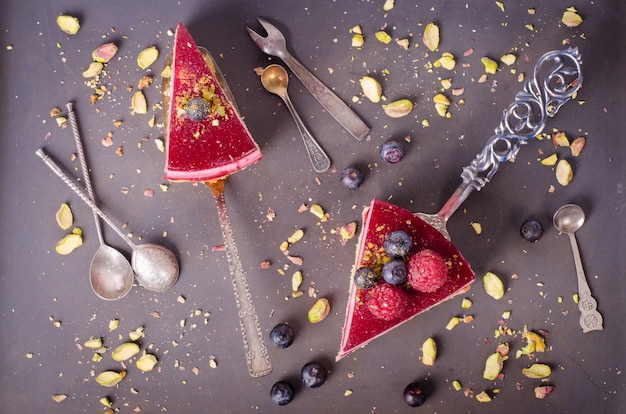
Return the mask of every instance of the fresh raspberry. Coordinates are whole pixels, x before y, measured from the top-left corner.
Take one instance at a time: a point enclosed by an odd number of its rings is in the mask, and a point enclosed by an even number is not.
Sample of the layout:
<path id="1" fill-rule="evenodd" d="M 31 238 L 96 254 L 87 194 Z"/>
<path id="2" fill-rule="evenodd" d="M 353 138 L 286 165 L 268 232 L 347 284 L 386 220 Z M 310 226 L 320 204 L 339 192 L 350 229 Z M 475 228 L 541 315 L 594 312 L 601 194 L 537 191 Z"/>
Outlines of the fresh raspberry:
<path id="1" fill-rule="evenodd" d="M 391 285 L 387 283 L 381 283 L 370 291 L 367 300 L 367 306 L 371 313 L 378 318 L 389 321 L 398 316 L 406 307 L 408 299 L 407 293 L 400 287 Z"/>
<path id="2" fill-rule="evenodd" d="M 448 273 L 448 268 L 446 263 L 442 257 L 437 253 L 429 249 L 423 249 L 412 256 L 408 263 L 409 272 L 408 279 L 410 287 L 421 292 L 433 292 L 439 289 L 446 282 Z"/>

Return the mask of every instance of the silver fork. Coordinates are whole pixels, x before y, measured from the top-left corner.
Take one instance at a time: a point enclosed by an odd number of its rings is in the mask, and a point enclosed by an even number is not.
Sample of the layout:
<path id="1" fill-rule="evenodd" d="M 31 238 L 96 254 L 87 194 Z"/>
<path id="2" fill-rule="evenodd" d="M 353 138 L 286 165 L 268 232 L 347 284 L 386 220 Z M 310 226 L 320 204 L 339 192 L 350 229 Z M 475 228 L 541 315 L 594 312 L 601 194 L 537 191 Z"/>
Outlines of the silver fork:
<path id="1" fill-rule="evenodd" d="M 263 18 L 257 17 L 258 20 L 267 33 L 267 36 L 262 36 L 247 26 L 247 30 L 250 36 L 260 49 L 269 55 L 282 59 L 285 63 L 311 93 L 330 114 L 352 135 L 358 140 L 362 140 L 368 133 L 370 129 L 359 117 L 354 111 L 307 69 L 291 55 L 287 49 L 285 37 L 276 27 Z"/>

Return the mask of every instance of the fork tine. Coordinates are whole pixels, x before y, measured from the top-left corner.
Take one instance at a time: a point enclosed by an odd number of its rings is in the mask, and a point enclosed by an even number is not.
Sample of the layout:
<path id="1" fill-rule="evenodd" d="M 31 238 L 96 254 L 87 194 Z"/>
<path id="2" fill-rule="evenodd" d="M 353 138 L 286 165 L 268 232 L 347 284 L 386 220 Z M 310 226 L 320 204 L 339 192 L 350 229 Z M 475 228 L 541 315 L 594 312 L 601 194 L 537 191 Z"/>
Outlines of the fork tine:
<path id="1" fill-rule="evenodd" d="M 257 19 L 261 25 L 266 31 L 268 35 L 268 37 L 276 39 L 284 39 L 284 36 L 277 27 L 272 24 L 267 20 L 263 18 L 259 17 L 257 17 Z"/>
<path id="2" fill-rule="evenodd" d="M 255 31 L 249 27 L 246 27 L 248 33 L 252 40 L 256 43 L 266 38 Z"/>

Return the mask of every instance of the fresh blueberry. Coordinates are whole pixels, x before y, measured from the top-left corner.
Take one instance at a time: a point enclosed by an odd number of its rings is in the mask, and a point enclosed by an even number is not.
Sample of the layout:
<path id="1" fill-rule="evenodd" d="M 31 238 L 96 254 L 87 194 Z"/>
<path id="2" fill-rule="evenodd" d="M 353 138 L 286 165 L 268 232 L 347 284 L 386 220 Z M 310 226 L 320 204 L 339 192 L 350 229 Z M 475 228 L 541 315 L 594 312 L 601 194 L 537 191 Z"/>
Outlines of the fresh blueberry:
<path id="1" fill-rule="evenodd" d="M 418 383 L 414 382 L 406 386 L 405 391 L 404 389 L 403 396 L 404 402 L 408 405 L 412 407 L 418 407 L 424 404 L 426 398 Z"/>
<path id="2" fill-rule="evenodd" d="M 278 381 L 271 386 L 270 394 L 272 401 L 281 406 L 289 404 L 293 400 L 295 393 L 294 386 L 293 388 L 292 384 L 286 381 Z"/>
<path id="3" fill-rule="evenodd" d="M 372 268 L 368 267 L 360 267 L 355 273 L 354 278 L 354 282 L 357 288 L 365 289 L 369 289 L 373 287 L 377 284 L 379 277 Z"/>
<path id="4" fill-rule="evenodd" d="M 388 283 L 393 285 L 397 285 L 405 282 L 407 278 L 408 272 L 407 266 L 405 262 L 399 259 L 393 259 L 385 264 L 382 269 L 382 275 L 384 280 Z"/>
<path id="5" fill-rule="evenodd" d="M 203 98 L 194 98 L 189 100 L 186 110 L 187 116 L 191 121 L 201 121 L 207 118 L 211 110 L 209 102 Z"/>
<path id="6" fill-rule="evenodd" d="M 320 362 L 314 361 L 308 363 L 304 365 L 301 371 L 301 380 L 303 384 L 307 387 L 311 388 L 315 388 L 319 387 L 325 383 L 327 376 L 327 370 Z"/>
<path id="7" fill-rule="evenodd" d="M 390 140 L 382 145 L 380 151 L 380 155 L 382 159 L 388 163 L 393 164 L 400 162 L 405 153 L 403 145 L 399 142 L 394 140 Z"/>
<path id="8" fill-rule="evenodd" d="M 349 189 L 354 189 L 358 188 L 361 184 L 363 180 L 363 175 L 360 170 L 354 167 L 347 167 L 341 172 L 340 177 L 341 182 L 343 186 Z"/>
<path id="9" fill-rule="evenodd" d="M 280 323 L 273 328 L 270 332 L 270 340 L 275 347 L 282 349 L 289 347 L 293 342 L 295 337 L 295 333 L 292 327 L 285 323 Z"/>
<path id="10" fill-rule="evenodd" d="M 540 221 L 536 219 L 532 218 L 527 218 L 522 224 L 520 229 L 521 237 L 530 242 L 536 242 L 542 237 L 543 231 L 543 227 Z"/>
<path id="11" fill-rule="evenodd" d="M 413 244 L 410 236 L 404 231 L 399 230 L 393 232 L 386 237 L 384 244 L 385 253 L 390 257 L 396 259 L 404 259 L 410 256 L 411 251 Z"/>

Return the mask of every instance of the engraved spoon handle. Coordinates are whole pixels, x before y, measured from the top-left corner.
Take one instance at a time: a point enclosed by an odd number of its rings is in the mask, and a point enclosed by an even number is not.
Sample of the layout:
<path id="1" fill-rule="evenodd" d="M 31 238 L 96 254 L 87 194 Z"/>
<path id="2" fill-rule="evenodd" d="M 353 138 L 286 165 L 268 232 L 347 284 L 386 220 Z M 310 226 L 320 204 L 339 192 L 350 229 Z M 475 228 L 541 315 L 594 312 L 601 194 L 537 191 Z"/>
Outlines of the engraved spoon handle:
<path id="1" fill-rule="evenodd" d="M 594 330 L 603 330 L 603 317 L 597 310 L 597 302 L 592 295 L 584 271 L 577 241 L 575 235 L 572 233 L 567 233 L 569 237 L 573 253 L 577 275 L 578 289 L 579 298 L 578 307 L 581 313 L 580 319 L 579 321 L 584 333 Z"/>
<path id="2" fill-rule="evenodd" d="M 88 196 L 92 201 L 96 202 L 93 189 L 91 182 L 89 171 L 84 153 L 81 136 L 79 131 L 76 113 L 73 109 L 73 103 L 69 102 L 66 106 L 68 110 L 68 117 L 74 139 L 80 165 Z M 96 211 L 94 209 L 93 214 L 98 238 L 101 246 L 105 244 L 101 223 Z"/>
<path id="3" fill-rule="evenodd" d="M 581 68 L 582 59 L 577 48 L 549 51 L 539 58 L 534 68 L 532 77 L 526 81 L 522 90 L 517 93 L 514 101 L 503 113 L 499 126 L 495 128 L 495 134 L 490 137 L 481 151 L 468 166 L 464 167 L 461 174 L 462 182 L 437 214 L 417 213 L 419 217 L 434 227 L 450 240 L 446 227 L 447 221 L 473 191 L 480 191 L 492 178 L 497 171 L 501 162 L 514 160 L 521 146 L 542 132 L 549 118 L 555 115 L 561 107 L 575 95 L 582 85 L 583 77 Z"/>
<path id="4" fill-rule="evenodd" d="M 268 351 L 265 345 L 257 314 L 251 296 L 242 264 L 235 241 L 225 201 L 224 190 L 225 178 L 216 182 L 207 183 L 211 189 L 214 196 L 218 212 L 220 226 L 225 244 L 226 252 L 238 311 L 238 315 L 241 328 L 249 373 L 253 377 L 260 377 L 269 374 L 272 369 Z"/>
<path id="5" fill-rule="evenodd" d="M 315 171 L 319 173 L 325 172 L 330 168 L 331 162 L 328 156 L 321 147 L 306 127 L 297 112 L 291 100 L 285 91 L 281 96 L 293 118 L 298 129 L 302 137 L 308 155 Z"/>

